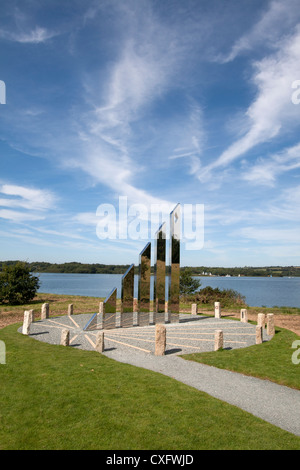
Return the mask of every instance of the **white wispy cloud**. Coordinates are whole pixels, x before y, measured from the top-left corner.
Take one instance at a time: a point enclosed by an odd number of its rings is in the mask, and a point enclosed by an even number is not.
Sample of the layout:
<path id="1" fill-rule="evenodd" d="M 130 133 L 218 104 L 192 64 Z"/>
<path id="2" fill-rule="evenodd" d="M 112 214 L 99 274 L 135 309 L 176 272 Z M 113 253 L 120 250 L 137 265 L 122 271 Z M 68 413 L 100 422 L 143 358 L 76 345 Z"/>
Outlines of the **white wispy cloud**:
<path id="1" fill-rule="evenodd" d="M 259 158 L 253 166 L 247 166 L 247 167 L 242 174 L 243 179 L 254 184 L 261 184 L 269 186 L 274 186 L 279 176 L 284 173 L 300 168 L 300 142 L 298 144 L 271 155 L 267 158 Z"/>
<path id="2" fill-rule="evenodd" d="M 9 210 L 5 209 L 0 209 L 0 218 L 9 220 L 16 223 L 20 223 L 30 221 L 34 221 L 41 220 L 45 219 L 45 216 L 35 214 L 31 213 L 27 213 L 22 211 Z"/>
<path id="3" fill-rule="evenodd" d="M 149 134 L 142 129 L 144 119 L 149 119 L 152 109 L 176 84 L 175 80 L 182 57 L 181 47 L 178 43 L 177 32 L 163 25 L 149 9 L 148 16 L 139 8 L 135 15 L 127 11 L 128 29 L 129 33 L 120 45 L 119 53 L 108 69 L 102 73 L 102 85 L 95 88 L 86 83 L 87 102 L 94 104 L 82 119 L 82 128 L 78 134 L 85 147 L 84 156 L 70 159 L 68 163 L 72 166 L 80 168 L 93 177 L 94 180 L 106 185 L 118 194 L 124 194 L 134 202 L 140 201 L 146 204 L 168 202 L 154 196 L 139 187 L 140 174 L 145 176 L 155 157 L 149 162 L 137 157 L 144 145 L 146 139 L 150 140 Z M 181 127 L 177 129 L 183 136 L 185 124 L 191 126 L 197 113 L 191 105 L 191 112 L 183 124 L 181 117 Z M 199 151 L 199 135 L 195 131 L 190 135 L 194 154 Z M 193 155 L 190 160 L 193 166 L 198 164 L 197 157 Z M 180 137 L 176 139 L 178 145 L 182 144 Z M 175 143 L 173 133 L 172 138 L 173 149 Z M 171 127 L 177 128 L 174 121 Z M 151 127 L 148 120 L 147 129 Z"/>
<path id="4" fill-rule="evenodd" d="M 189 114 L 185 116 L 182 122 L 176 122 L 175 128 L 172 129 L 172 137 L 177 136 L 176 141 L 177 147 L 173 149 L 173 154 L 168 157 L 171 160 L 183 159 L 187 161 L 190 169 L 190 174 L 197 174 L 201 167 L 201 157 L 206 139 L 206 134 L 205 132 L 203 112 L 199 105 L 192 103 L 189 110 Z M 184 132 L 180 132 L 180 128 L 184 128 Z"/>
<path id="5" fill-rule="evenodd" d="M 0 205 L 4 206 L 13 207 L 22 207 L 26 209 L 43 211 L 51 208 L 54 206 L 57 199 L 52 191 L 10 184 L 2 184 L 0 187 L 0 194 L 10 197 L 2 198 L 1 199 Z"/>
<path id="6" fill-rule="evenodd" d="M 285 32 L 292 29 L 300 19 L 299 5 L 298 0 L 272 0 L 269 4 L 267 9 L 262 14 L 258 22 L 246 33 L 235 42 L 230 52 L 226 55 L 219 55 L 216 60 L 222 63 L 232 62 L 236 57 L 243 53 L 251 51 L 261 45 L 266 46 L 272 49 L 277 47 L 277 42 Z"/>
<path id="7" fill-rule="evenodd" d="M 289 131 L 299 125 L 299 112 L 296 106 L 291 103 L 291 86 L 296 77 L 300 76 L 300 25 L 294 34 L 284 38 L 281 42 L 279 50 L 261 60 L 254 63 L 254 74 L 252 78 L 252 82 L 256 87 L 258 91 L 255 99 L 246 111 L 245 116 L 249 124 L 246 134 L 237 140 L 226 149 L 215 161 L 210 164 L 198 175 L 200 180 L 205 180 L 212 175 L 212 171 L 218 168 L 224 168 L 256 146 L 265 142 L 273 139 L 281 133 Z"/>
<path id="8" fill-rule="evenodd" d="M 54 31 L 52 31 L 45 27 L 39 26 L 38 24 L 34 24 L 34 18 L 32 15 L 28 15 L 24 10 L 18 7 L 14 7 L 11 11 L 10 16 L 11 23 L 10 28 L 0 28 L 0 38 L 11 41 L 21 43 L 31 43 L 35 44 L 42 43 L 61 33 Z"/>
<path id="9" fill-rule="evenodd" d="M 245 238 L 256 240 L 256 241 L 269 243 L 276 242 L 281 244 L 286 245 L 290 243 L 299 244 L 299 228 L 292 229 L 288 229 L 276 227 L 268 228 L 260 228 L 256 226 L 248 226 L 235 231 L 233 236 L 239 235 Z"/>
<path id="10" fill-rule="evenodd" d="M 50 39 L 59 34 L 55 32 L 47 30 L 47 29 L 42 27 L 36 26 L 31 30 L 27 31 L 23 31 L 13 32 L 0 29 L 0 36 L 4 39 L 16 42 L 23 43 L 35 43 L 33 44 L 43 43 Z"/>
<path id="11" fill-rule="evenodd" d="M 44 220 L 48 211 L 53 208 L 54 208 L 57 202 L 57 198 L 52 191 L 10 184 L 0 184 L 0 210 L 0 218 L 8 220 L 17 223 L 22 223 L 32 221 Z"/>

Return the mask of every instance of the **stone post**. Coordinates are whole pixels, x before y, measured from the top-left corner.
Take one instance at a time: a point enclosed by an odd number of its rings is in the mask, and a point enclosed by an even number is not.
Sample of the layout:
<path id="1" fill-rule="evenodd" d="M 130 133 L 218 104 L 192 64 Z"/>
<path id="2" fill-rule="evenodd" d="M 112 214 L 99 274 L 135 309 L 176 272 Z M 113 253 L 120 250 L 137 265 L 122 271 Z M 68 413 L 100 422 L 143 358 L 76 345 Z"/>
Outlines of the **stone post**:
<path id="1" fill-rule="evenodd" d="M 223 348 L 223 331 L 221 330 L 216 330 L 215 333 L 214 350 L 216 351 Z"/>
<path id="2" fill-rule="evenodd" d="M 215 302 L 214 305 L 215 318 L 221 318 L 221 307 L 220 302 Z"/>
<path id="3" fill-rule="evenodd" d="M 263 313 L 259 313 L 257 317 L 257 326 L 259 326 L 263 328 L 264 330 L 265 326 L 265 314 Z"/>
<path id="4" fill-rule="evenodd" d="M 197 315 L 197 304 L 193 303 L 191 306 L 191 314 L 193 315 Z"/>
<path id="5" fill-rule="evenodd" d="M 256 328 L 256 344 L 261 344 L 263 341 L 263 329 L 262 327 L 257 325 Z"/>
<path id="6" fill-rule="evenodd" d="M 270 313 L 271 314 L 267 314 L 267 334 L 274 337 L 275 333 L 274 314 Z"/>
<path id="7" fill-rule="evenodd" d="M 97 316 L 97 328 L 102 329 L 103 329 L 103 316 L 104 308 L 104 304 L 105 303 L 101 302 L 99 304 L 99 312 Z"/>
<path id="8" fill-rule="evenodd" d="M 69 341 L 70 333 L 68 329 L 63 329 L 61 333 L 61 339 L 60 344 L 64 346 L 69 346 Z"/>
<path id="9" fill-rule="evenodd" d="M 160 324 L 156 324 L 155 333 L 155 355 L 160 356 L 164 355 L 165 354 L 166 342 L 166 328 L 164 325 Z"/>
<path id="10" fill-rule="evenodd" d="M 74 315 L 73 314 L 73 304 L 69 304 L 68 307 L 68 316 Z"/>
<path id="11" fill-rule="evenodd" d="M 29 311 L 24 311 L 24 317 L 22 330 L 22 334 L 27 335 L 29 335 L 30 331 L 30 327 L 32 322 L 33 322 L 33 310 L 27 310 Z"/>
<path id="12" fill-rule="evenodd" d="M 241 309 L 240 312 L 240 321 L 245 323 L 249 322 L 248 321 L 247 309 Z"/>
<path id="13" fill-rule="evenodd" d="M 133 312 L 133 326 L 139 326 L 139 312 Z"/>
<path id="14" fill-rule="evenodd" d="M 41 320 L 43 320 L 49 318 L 49 305 L 48 303 L 44 303 L 41 308 Z"/>
<path id="15" fill-rule="evenodd" d="M 34 319 L 35 316 L 34 311 L 32 308 L 30 311 L 29 309 L 31 320 L 31 322 L 34 322 L 35 318 Z"/>
<path id="16" fill-rule="evenodd" d="M 99 332 L 97 335 L 96 340 L 96 344 L 95 348 L 97 352 L 102 353 L 104 350 L 104 332 Z"/>

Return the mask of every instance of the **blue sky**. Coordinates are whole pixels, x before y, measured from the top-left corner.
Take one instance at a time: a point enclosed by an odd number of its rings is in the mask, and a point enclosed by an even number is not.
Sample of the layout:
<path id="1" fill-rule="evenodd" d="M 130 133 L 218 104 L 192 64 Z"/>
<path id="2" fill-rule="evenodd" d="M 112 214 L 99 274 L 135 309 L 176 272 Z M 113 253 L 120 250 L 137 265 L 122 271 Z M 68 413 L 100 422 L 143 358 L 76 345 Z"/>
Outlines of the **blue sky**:
<path id="1" fill-rule="evenodd" d="M 128 264 L 138 262 L 138 255 L 148 240 L 100 239 L 97 235 L 97 207 L 108 203 L 118 209 L 119 197 L 127 197 L 128 205 L 142 204 L 150 210 L 151 204 L 204 204 L 204 246 L 197 250 L 187 250 L 182 244 L 181 265 L 229 266 L 300 265 L 299 215 L 300 211 L 300 111 L 298 83 L 300 79 L 300 12 L 298 0 L 184 0 L 63 0 L 2 0 L 0 8 L 0 79 L 6 84 L 6 103 L 0 106 L 0 260 L 19 259 L 30 261 L 106 263 Z"/>

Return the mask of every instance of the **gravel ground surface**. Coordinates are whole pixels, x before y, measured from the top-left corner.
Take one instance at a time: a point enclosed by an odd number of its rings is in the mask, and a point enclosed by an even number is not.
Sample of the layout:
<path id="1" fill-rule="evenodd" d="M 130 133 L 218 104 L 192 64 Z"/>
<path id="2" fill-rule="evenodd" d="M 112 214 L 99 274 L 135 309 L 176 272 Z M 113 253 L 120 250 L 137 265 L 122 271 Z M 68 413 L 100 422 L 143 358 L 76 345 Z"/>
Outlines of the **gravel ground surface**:
<path id="1" fill-rule="evenodd" d="M 151 370 L 166 375 L 238 407 L 279 427 L 300 436 L 300 391 L 281 386 L 266 380 L 259 379 L 193 362 L 182 359 L 177 355 L 194 352 L 209 351 L 214 350 L 214 331 L 221 329 L 224 334 L 224 348 L 240 348 L 255 344 L 255 325 L 227 319 L 218 319 L 202 316 L 180 315 L 181 323 L 166 324 L 167 336 L 166 352 L 165 356 L 154 356 L 154 349 L 155 326 L 120 328 L 109 330 L 104 330 L 105 344 L 104 355 L 118 361 Z M 59 344 L 62 330 L 66 328 L 70 330 L 70 346 L 83 349 L 94 350 L 98 331 L 82 331 L 91 315 L 82 314 L 71 316 L 55 317 L 41 321 L 37 321 L 31 324 L 30 336 L 38 340 L 53 344 Z M 264 331 L 263 341 L 271 340 Z"/>
<path id="2" fill-rule="evenodd" d="M 181 354 L 214 350 L 214 335 L 216 330 L 222 330 L 224 335 L 224 348 L 242 348 L 255 344 L 255 325 L 227 319 L 217 319 L 210 317 L 181 314 L 179 323 L 166 324 L 167 335 L 166 355 Z M 70 330 L 70 346 L 93 351 L 98 330 L 84 332 L 83 328 L 91 316 L 86 314 L 79 315 L 52 317 L 48 319 L 36 321 L 31 325 L 30 336 L 38 340 L 53 344 L 60 344 L 61 331 L 66 328 Z M 125 355 L 132 350 L 138 351 L 154 355 L 155 343 L 155 325 L 139 327 L 119 328 L 104 330 L 106 348 L 116 350 Z M 270 339 L 264 330 L 264 340 Z"/>

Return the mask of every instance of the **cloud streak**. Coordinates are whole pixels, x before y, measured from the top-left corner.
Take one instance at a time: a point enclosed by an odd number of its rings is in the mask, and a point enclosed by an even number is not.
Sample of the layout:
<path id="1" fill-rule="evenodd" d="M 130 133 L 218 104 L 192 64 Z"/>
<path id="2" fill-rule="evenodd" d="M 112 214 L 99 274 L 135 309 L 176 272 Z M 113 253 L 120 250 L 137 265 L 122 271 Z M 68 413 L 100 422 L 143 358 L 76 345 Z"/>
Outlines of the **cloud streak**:
<path id="1" fill-rule="evenodd" d="M 277 47 L 277 43 L 285 32 L 288 30 L 292 30 L 300 19 L 299 5 L 297 0 L 275 0 L 270 2 L 268 7 L 263 13 L 257 23 L 244 35 L 235 42 L 229 54 L 225 55 L 219 55 L 215 60 L 221 63 L 227 63 L 235 60 L 238 56 L 248 52 L 260 46 L 266 47 L 273 49 Z"/>
<path id="2" fill-rule="evenodd" d="M 95 181 L 101 182 L 120 194 L 124 194 L 134 202 L 141 201 L 145 204 L 169 202 L 152 195 L 139 187 L 137 182 L 160 158 L 159 165 L 164 158 L 168 166 L 167 156 L 153 155 L 150 162 L 137 157 L 144 145 L 151 146 L 151 140 L 156 138 L 155 121 L 156 109 L 169 93 L 177 87 L 176 81 L 183 62 L 182 46 L 178 40 L 178 33 L 173 29 L 160 22 L 150 9 L 147 15 L 139 8 L 132 20 L 132 13 L 127 11 L 130 33 L 124 41 L 115 60 L 104 74 L 99 98 L 99 87 L 95 90 L 88 85 L 84 88 L 88 91 L 87 102 L 96 103 L 92 109 L 87 112 L 82 122 L 82 129 L 79 135 L 86 149 L 83 159 L 72 158 L 68 163 L 72 166 L 79 167 L 93 177 Z M 184 152 L 189 151 L 190 172 L 194 173 L 199 167 L 199 156 L 203 135 L 200 106 L 190 102 L 185 118 L 173 116 L 166 118 L 168 131 L 164 135 L 162 146 L 169 146 L 168 151 L 173 151 L 177 147 L 185 148 Z M 143 122 L 147 123 L 143 129 Z"/>
<path id="3" fill-rule="evenodd" d="M 300 142 L 297 145 L 284 149 L 280 152 L 271 155 L 267 158 L 260 158 L 252 167 L 248 167 L 243 173 L 241 177 L 245 180 L 257 185 L 260 184 L 274 187 L 277 181 L 278 177 L 287 172 L 300 168 Z"/>
<path id="4" fill-rule="evenodd" d="M 46 213 L 56 205 L 57 198 L 52 191 L 26 187 L 18 185 L 2 184 L 0 187 L 0 212 L 0 218 L 9 220 L 13 222 L 20 223 L 28 221 L 34 221 L 46 219 Z M 16 208 L 24 209 L 26 210 L 16 210 Z"/>
<path id="5" fill-rule="evenodd" d="M 238 139 L 232 144 L 213 162 L 207 166 L 199 177 L 200 180 L 204 180 L 211 176 L 213 170 L 226 167 L 258 145 L 272 140 L 281 133 L 285 133 L 288 129 L 295 128 L 299 123 L 299 113 L 297 107 L 291 103 L 291 86 L 296 77 L 300 76 L 300 26 L 296 29 L 296 33 L 282 41 L 279 51 L 254 63 L 254 74 L 252 78 L 252 82 L 258 90 L 256 98 L 248 108 L 244 116 L 248 122 L 248 129 L 244 136 Z"/>
<path id="6" fill-rule="evenodd" d="M 13 32 L 0 29 L 0 37 L 7 40 L 20 43 L 27 44 L 31 44 L 29 43 L 36 44 L 43 43 L 52 38 L 58 35 L 60 33 L 53 32 L 39 26 L 35 26 L 32 30 L 24 31 Z"/>

